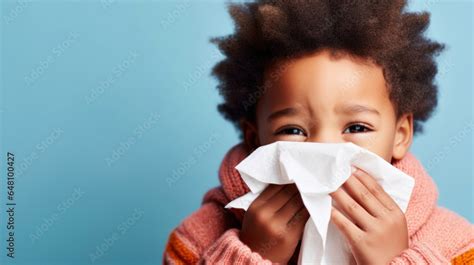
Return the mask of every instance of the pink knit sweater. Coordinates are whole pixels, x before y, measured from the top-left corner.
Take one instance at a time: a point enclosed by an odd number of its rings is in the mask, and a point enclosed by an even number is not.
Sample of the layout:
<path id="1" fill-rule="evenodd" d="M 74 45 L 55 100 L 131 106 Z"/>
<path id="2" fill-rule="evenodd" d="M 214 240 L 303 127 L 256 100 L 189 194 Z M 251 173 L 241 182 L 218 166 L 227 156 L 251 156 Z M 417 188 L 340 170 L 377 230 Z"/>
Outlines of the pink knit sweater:
<path id="1" fill-rule="evenodd" d="M 223 264 L 271 264 L 271 261 L 263 258 L 239 240 L 239 233 L 244 212 L 240 209 L 225 209 L 224 206 L 230 201 L 250 191 L 234 167 L 247 156 L 248 152 L 243 144 L 238 144 L 227 153 L 222 162 L 219 171 L 219 177 L 221 185 L 210 190 L 204 196 L 201 207 L 189 216 L 171 232 L 163 257 L 163 264 L 192 264 L 201 263 L 212 264 L 216 263 Z M 409 248 L 405 250 L 394 259 L 391 264 L 448 264 L 456 257 L 461 257 L 470 264 L 474 264 L 474 226 L 465 219 L 449 210 L 436 205 L 438 192 L 435 184 L 419 162 L 412 154 L 408 153 L 404 158 L 392 165 L 415 178 L 415 185 L 406 214 L 409 236 Z M 296 263 L 298 254 L 296 251 L 289 263 Z"/>

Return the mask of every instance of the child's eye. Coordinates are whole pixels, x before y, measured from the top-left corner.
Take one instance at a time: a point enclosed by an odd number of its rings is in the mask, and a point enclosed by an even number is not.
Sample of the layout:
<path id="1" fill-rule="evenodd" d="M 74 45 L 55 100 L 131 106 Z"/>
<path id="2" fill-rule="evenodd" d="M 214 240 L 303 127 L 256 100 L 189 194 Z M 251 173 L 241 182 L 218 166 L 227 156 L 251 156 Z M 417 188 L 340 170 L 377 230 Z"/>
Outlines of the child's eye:
<path id="1" fill-rule="evenodd" d="M 343 133 L 361 133 L 373 131 L 371 129 L 366 126 L 365 126 L 361 124 L 353 124 L 345 129 Z"/>
<path id="2" fill-rule="evenodd" d="M 277 132 L 276 134 L 294 135 L 299 135 L 306 136 L 305 132 L 302 130 L 298 128 L 294 127 L 287 127 L 289 128 L 285 128 Z"/>

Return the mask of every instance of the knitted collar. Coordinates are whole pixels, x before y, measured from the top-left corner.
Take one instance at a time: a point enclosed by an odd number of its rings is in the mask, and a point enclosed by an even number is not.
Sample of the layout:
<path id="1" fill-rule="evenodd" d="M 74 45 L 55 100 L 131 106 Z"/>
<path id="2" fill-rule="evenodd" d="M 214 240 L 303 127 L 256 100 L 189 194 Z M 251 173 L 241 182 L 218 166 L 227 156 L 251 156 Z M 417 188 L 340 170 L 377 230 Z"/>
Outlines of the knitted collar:
<path id="1" fill-rule="evenodd" d="M 414 234 L 426 221 L 436 206 L 438 194 L 437 188 L 434 182 L 414 155 L 409 152 L 403 158 L 391 164 L 415 179 L 415 185 L 405 214 L 407 222 L 408 231 L 410 236 Z M 224 192 L 229 202 L 245 194 L 250 191 L 248 187 L 244 182 L 239 173 L 235 168 L 237 164 L 250 154 L 250 153 L 243 143 L 239 143 L 230 149 L 225 156 L 219 168 L 219 178 Z M 234 211 L 240 220 L 242 217 L 242 212 Z"/>

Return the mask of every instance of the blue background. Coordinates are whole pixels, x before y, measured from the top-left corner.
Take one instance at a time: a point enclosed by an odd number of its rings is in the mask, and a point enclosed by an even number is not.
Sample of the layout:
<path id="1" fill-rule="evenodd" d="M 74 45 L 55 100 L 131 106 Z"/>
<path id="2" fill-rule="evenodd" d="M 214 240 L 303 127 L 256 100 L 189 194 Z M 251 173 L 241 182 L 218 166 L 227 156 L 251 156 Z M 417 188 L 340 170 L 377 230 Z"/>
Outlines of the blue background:
<path id="1" fill-rule="evenodd" d="M 1 185 L 0 264 L 90 264 L 98 246 L 106 246 L 105 250 L 93 260 L 95 264 L 160 264 L 164 246 L 170 231 L 199 206 L 205 192 L 218 184 L 217 170 L 225 152 L 239 140 L 233 126 L 221 118 L 215 107 L 221 101 L 216 89 L 216 82 L 210 75 L 210 68 L 223 57 L 207 40 L 211 37 L 232 33 L 233 26 L 223 1 L 164 2 L 160 1 L 21 1 L 1 0 L 0 53 L 1 58 L 0 79 Z M 447 44 L 448 48 L 438 59 L 440 70 L 437 80 L 440 88 L 440 101 L 435 115 L 425 126 L 426 133 L 416 137 L 412 150 L 423 163 L 435 180 L 440 190 L 439 204 L 455 211 L 473 222 L 473 155 L 472 60 L 473 4 L 469 2 L 419 1 L 411 5 L 411 10 L 429 10 L 433 18 L 427 35 Z M 8 150 L 16 156 L 16 259 L 13 263 L 5 257 L 5 197 L 5 155 Z"/>

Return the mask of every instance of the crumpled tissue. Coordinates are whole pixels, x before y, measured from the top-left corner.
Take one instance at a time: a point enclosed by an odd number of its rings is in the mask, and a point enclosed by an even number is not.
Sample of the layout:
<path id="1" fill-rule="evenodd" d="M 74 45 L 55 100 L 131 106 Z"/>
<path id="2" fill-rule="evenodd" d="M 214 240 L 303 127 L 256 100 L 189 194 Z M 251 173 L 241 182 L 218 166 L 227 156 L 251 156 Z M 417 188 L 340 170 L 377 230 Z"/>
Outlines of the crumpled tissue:
<path id="1" fill-rule="evenodd" d="M 273 143 L 259 147 L 235 167 L 249 188 L 250 192 L 228 203 L 225 208 L 239 208 L 247 210 L 250 205 L 269 184 L 288 184 L 295 183 L 301 195 L 304 204 L 311 216 L 305 225 L 297 264 L 349 264 L 351 260 L 350 248 L 342 234 L 330 220 L 331 205 L 335 205 L 329 194 L 337 190 L 350 176 L 352 172 L 352 165 L 363 170 L 373 177 L 394 200 L 405 214 L 414 185 L 414 179 L 375 154 L 352 143 L 325 143 L 278 141 Z"/>

